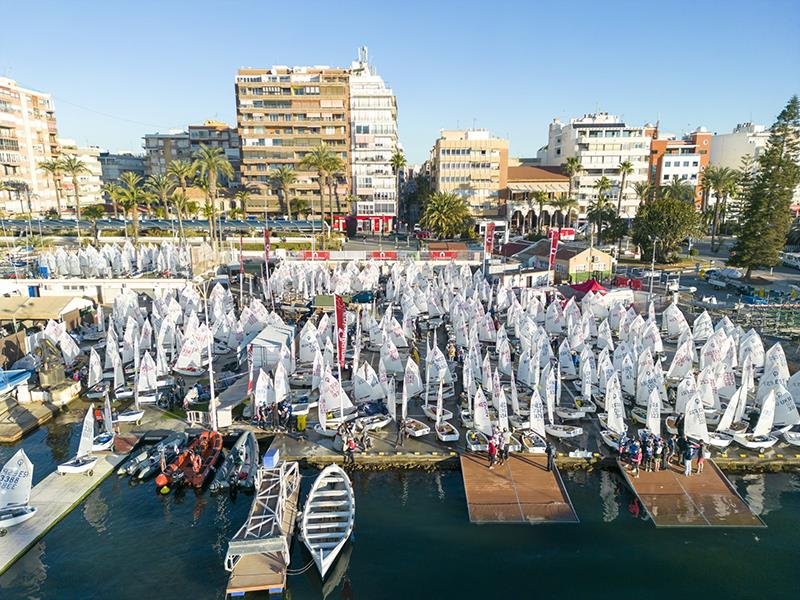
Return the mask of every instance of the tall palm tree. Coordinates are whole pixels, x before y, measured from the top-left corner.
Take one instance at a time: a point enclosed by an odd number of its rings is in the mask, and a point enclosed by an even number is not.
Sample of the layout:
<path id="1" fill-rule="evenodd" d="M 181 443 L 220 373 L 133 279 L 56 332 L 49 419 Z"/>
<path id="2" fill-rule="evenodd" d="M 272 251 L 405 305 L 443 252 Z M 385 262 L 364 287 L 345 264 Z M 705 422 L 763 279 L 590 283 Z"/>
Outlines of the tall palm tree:
<path id="1" fill-rule="evenodd" d="M 565 227 L 569 227 L 571 220 L 571 214 L 573 210 L 577 208 L 580 205 L 576 199 L 567 197 L 561 197 L 553 202 L 553 204 L 562 214 L 564 218 L 563 225 Z"/>
<path id="2" fill-rule="evenodd" d="M 199 216 L 200 210 L 200 206 L 198 202 L 192 200 L 188 200 L 185 204 L 185 214 L 193 216 L 196 220 Z"/>
<path id="3" fill-rule="evenodd" d="M 572 156 L 574 157 L 568 157 L 562 167 L 563 173 L 569 177 L 568 186 L 568 197 L 573 198 L 573 188 L 574 178 L 582 172 L 583 168 L 578 157 Z"/>
<path id="4" fill-rule="evenodd" d="M 421 224 L 429 229 L 441 238 L 450 238 L 461 234 L 465 231 L 470 219 L 470 213 L 469 208 L 464 197 L 453 193 L 443 192 L 435 192 L 429 198 L 424 208 L 421 220 Z"/>
<path id="5" fill-rule="evenodd" d="M 250 192 L 246 189 L 240 189 L 234 194 L 234 198 L 238 205 L 235 209 L 235 214 L 237 214 L 243 218 L 246 216 L 247 211 L 246 207 L 250 199 Z"/>
<path id="6" fill-rule="evenodd" d="M 167 170 L 167 174 L 172 177 L 183 193 L 186 195 L 187 183 L 195 174 L 195 164 L 182 160 L 174 160 L 169 163 Z"/>
<path id="7" fill-rule="evenodd" d="M 653 187 L 649 183 L 645 182 L 635 182 L 633 185 L 634 192 L 640 201 L 640 205 L 644 203 L 648 202 L 652 199 L 653 191 Z"/>
<path id="8" fill-rule="evenodd" d="M 720 214 L 723 209 L 728 197 L 733 196 L 736 192 L 739 179 L 738 173 L 734 170 L 726 167 L 717 167 L 710 165 L 703 170 L 701 182 L 705 194 L 707 189 L 709 194 L 713 191 L 715 202 L 712 212 L 712 231 L 711 248 L 713 252 L 719 249 L 715 247 L 716 238 L 718 231 Z"/>
<path id="9" fill-rule="evenodd" d="M 544 206 L 548 201 L 548 196 L 546 191 L 540 190 L 535 190 L 533 193 L 533 199 L 537 204 L 538 208 L 537 219 L 537 234 L 541 234 L 542 215 Z"/>
<path id="10" fill-rule="evenodd" d="M 401 172 L 407 165 L 407 160 L 401 151 L 396 150 L 390 159 L 390 163 L 396 178 L 396 220 L 399 215 L 400 197 L 400 176 Z M 396 230 L 398 229 L 398 225 L 396 222 L 395 225 Z"/>
<path id="11" fill-rule="evenodd" d="M 84 216 L 91 221 L 93 229 L 93 235 L 96 242 L 99 241 L 99 233 L 97 225 L 97 220 L 102 218 L 105 214 L 105 207 L 103 204 L 89 205 L 84 211 Z"/>
<path id="12" fill-rule="evenodd" d="M 311 151 L 304 155 L 300 162 L 300 166 L 308 170 L 312 170 L 316 171 L 320 197 L 320 214 L 323 221 L 325 217 L 324 202 L 324 191 L 327 178 L 329 174 L 333 159 L 338 158 L 324 143 Z M 331 223 L 334 218 L 331 211 Z"/>
<path id="13" fill-rule="evenodd" d="M 148 193 L 142 188 L 142 177 L 132 172 L 125 172 L 120 175 L 119 180 L 121 185 L 118 194 L 118 199 L 120 205 L 126 213 L 130 212 L 134 231 L 134 239 L 138 241 L 138 214 L 139 204 L 144 202 Z"/>
<path id="14" fill-rule="evenodd" d="M 620 163 L 618 169 L 621 177 L 617 202 L 617 218 L 621 220 L 621 211 L 622 203 L 627 181 L 627 176 L 633 172 L 633 166 L 631 162 L 626 160 Z M 622 240 L 624 235 L 620 235 L 618 242 L 618 257 L 621 253 Z"/>
<path id="15" fill-rule="evenodd" d="M 101 188 L 101 192 L 106 196 L 111 203 L 114 213 L 114 217 L 118 219 L 118 210 L 117 197 L 120 187 L 117 183 L 113 182 L 105 182 Z"/>
<path id="16" fill-rule="evenodd" d="M 333 203 L 333 199 L 335 194 L 336 202 L 336 212 L 340 214 L 341 210 L 339 200 L 338 187 L 337 182 L 340 178 L 345 177 L 343 172 L 344 166 L 343 162 L 339 156 L 335 154 L 329 159 L 327 168 L 328 172 L 327 182 L 329 211 L 331 219 L 331 226 L 334 222 Z"/>
<path id="17" fill-rule="evenodd" d="M 80 207 L 80 191 L 78 177 L 82 174 L 90 172 L 85 163 L 74 155 L 68 155 L 62 161 L 62 171 L 70 176 L 72 181 L 76 207 L 77 236 L 79 245 L 81 241 L 80 220 L 81 216 Z"/>
<path id="18" fill-rule="evenodd" d="M 282 165 L 271 172 L 271 183 L 281 190 L 282 200 L 286 208 L 288 219 L 292 220 L 291 200 L 289 194 L 291 186 L 298 180 L 295 172 L 289 165 Z"/>
<path id="19" fill-rule="evenodd" d="M 188 210 L 189 201 L 184 191 L 174 191 L 171 196 L 172 205 L 175 209 L 179 227 L 180 236 L 185 244 L 185 235 L 183 223 L 183 220 L 188 213 L 187 208 Z"/>
<path id="20" fill-rule="evenodd" d="M 612 186 L 612 182 L 605 176 L 601 176 L 594 184 L 593 186 L 597 193 L 597 198 L 590 205 L 587 214 L 590 220 L 590 228 L 591 226 L 591 220 L 595 220 L 597 228 L 598 238 L 598 244 L 602 243 L 602 223 L 608 211 L 609 201 L 608 203 L 607 195 Z"/>
<path id="21" fill-rule="evenodd" d="M 162 207 L 167 208 L 167 202 L 170 195 L 175 190 L 175 184 L 172 178 L 165 174 L 156 174 L 148 177 L 145 183 L 145 186 L 148 191 L 157 196 Z M 148 202 L 148 213 L 150 213 L 151 207 Z"/>
<path id="22" fill-rule="evenodd" d="M 226 157 L 223 149 L 219 147 L 211 147 L 201 144 L 199 149 L 195 154 L 195 160 L 194 165 L 197 172 L 206 179 L 208 186 L 208 197 L 211 204 L 212 212 L 212 219 L 217 210 L 217 184 L 219 176 L 223 176 L 230 179 L 234 174 L 232 166 Z M 214 239 L 214 246 L 216 249 L 216 236 Z"/>
<path id="23" fill-rule="evenodd" d="M 40 162 L 38 167 L 49 175 L 53 182 L 55 190 L 58 218 L 62 217 L 60 180 L 60 176 L 63 170 L 63 164 L 61 160 L 57 158 L 53 158 L 53 159 Z"/>

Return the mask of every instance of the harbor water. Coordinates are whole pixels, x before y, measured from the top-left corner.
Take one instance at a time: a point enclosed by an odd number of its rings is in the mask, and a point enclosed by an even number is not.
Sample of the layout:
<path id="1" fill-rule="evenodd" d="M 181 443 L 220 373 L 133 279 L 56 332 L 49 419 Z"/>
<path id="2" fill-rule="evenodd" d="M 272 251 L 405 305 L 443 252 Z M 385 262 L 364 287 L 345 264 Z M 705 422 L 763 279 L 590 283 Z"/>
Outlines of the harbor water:
<path id="1" fill-rule="evenodd" d="M 604 470 L 565 472 L 565 482 L 581 522 L 577 525 L 470 525 L 462 480 L 459 470 L 357 472 L 353 475 L 357 509 L 355 534 L 324 586 L 314 568 L 289 577 L 287 597 L 295 599 L 318 598 L 402 599 L 414 597 L 439 598 L 557 597 L 598 598 L 620 597 L 673 598 L 724 597 L 728 599 L 796 596 L 799 585 L 800 474 L 739 475 L 730 477 L 745 499 L 767 524 L 767 529 L 655 529 L 617 472 Z M 235 498 L 188 491 L 159 496 L 152 481 L 136 485 L 112 475 L 0 578 L 0 597 L 5 600 L 115 598 L 223 598 L 228 575 L 223 566 L 227 542 L 247 517 L 252 497 L 241 493 Z M 34 484 L 72 454 L 78 444 L 77 408 L 30 435 L 21 443 L 35 465 Z M 294 542 L 291 568 L 298 571 L 311 560 L 298 540 Z M 0 460 L 7 460 L 15 448 L 0 446 Z M 308 489 L 316 471 L 304 471 L 304 490 Z"/>

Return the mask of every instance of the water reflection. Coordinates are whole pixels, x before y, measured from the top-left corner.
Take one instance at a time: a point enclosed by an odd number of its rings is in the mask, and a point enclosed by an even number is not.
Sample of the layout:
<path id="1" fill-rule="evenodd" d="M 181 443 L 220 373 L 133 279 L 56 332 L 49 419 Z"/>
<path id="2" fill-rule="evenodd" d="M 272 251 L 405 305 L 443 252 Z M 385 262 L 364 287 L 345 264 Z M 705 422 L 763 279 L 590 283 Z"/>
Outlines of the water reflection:
<path id="1" fill-rule="evenodd" d="M 0 577 L 0 590 L 7 590 L 20 597 L 31 598 L 36 596 L 47 578 L 47 569 L 44 563 L 44 558 L 46 547 L 45 542 L 41 541 L 33 546 L 28 552 L 18 559 L 14 565 Z M 1 598 L 6 594 L 0 594 Z"/>
<path id="2" fill-rule="evenodd" d="M 438 470 L 435 473 L 435 481 L 438 493 L 438 497 L 440 501 L 445 501 L 445 493 L 442 480 L 442 472 Z"/>
<path id="3" fill-rule="evenodd" d="M 618 481 L 612 477 L 611 473 L 605 470 L 600 470 L 600 494 L 603 505 L 603 521 L 607 523 L 613 521 L 619 517 L 619 501 L 618 499 L 619 491 Z"/>
<path id="4" fill-rule="evenodd" d="M 83 511 L 83 515 L 86 521 L 99 533 L 103 533 L 108 529 L 106 528 L 109 510 L 102 490 L 98 488 L 94 492 L 89 495 L 84 504 Z"/>
<path id="5" fill-rule="evenodd" d="M 70 446 L 70 441 L 72 436 L 75 431 L 75 423 L 77 422 L 66 417 L 54 419 L 48 426 L 45 439 L 45 443 L 50 450 L 52 455 L 53 462 L 58 464 L 65 461 L 71 457 Z"/>

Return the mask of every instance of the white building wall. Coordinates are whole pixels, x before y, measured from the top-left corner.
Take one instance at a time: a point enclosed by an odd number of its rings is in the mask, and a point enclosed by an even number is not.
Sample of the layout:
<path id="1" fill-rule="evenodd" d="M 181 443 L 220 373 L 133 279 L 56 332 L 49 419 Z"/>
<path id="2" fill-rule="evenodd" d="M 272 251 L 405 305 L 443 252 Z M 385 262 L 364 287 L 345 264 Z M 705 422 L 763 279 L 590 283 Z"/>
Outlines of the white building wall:
<path id="1" fill-rule="evenodd" d="M 667 185 L 675 178 L 685 181 L 693 186 L 697 185 L 700 171 L 700 155 L 696 154 L 688 154 L 684 155 L 665 155 L 662 159 L 662 163 L 661 180 L 658 185 Z"/>

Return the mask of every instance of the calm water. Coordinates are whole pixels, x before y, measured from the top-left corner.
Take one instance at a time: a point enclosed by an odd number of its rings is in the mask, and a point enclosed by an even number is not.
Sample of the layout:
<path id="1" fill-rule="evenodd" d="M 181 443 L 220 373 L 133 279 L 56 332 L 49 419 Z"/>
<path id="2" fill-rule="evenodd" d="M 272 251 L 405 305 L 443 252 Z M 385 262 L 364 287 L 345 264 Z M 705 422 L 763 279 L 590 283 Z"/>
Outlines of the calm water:
<path id="1" fill-rule="evenodd" d="M 323 588 L 315 571 L 290 577 L 288 598 L 321 598 L 326 591 L 329 598 L 496 598 L 514 591 L 522 598 L 576 597 L 581 598 L 617 598 L 623 593 L 648 598 L 696 598 L 711 595 L 724 598 L 795 597 L 800 586 L 797 568 L 800 563 L 800 476 L 783 474 L 733 477 L 740 491 L 769 526 L 761 530 L 656 530 L 638 509 L 618 474 L 604 471 L 565 473 L 565 481 L 581 521 L 580 525 L 505 526 L 469 525 L 460 471 L 357 473 L 354 478 L 357 506 L 355 540 L 337 566 L 338 577 Z M 113 475 L 0 578 L 0 597 L 4 600 L 48 598 L 223 598 L 227 577 L 223 565 L 226 543 L 248 514 L 251 497 L 241 494 L 235 499 L 191 492 L 160 498 L 151 484 L 133 485 Z M 33 434 L 22 443 L 34 462 L 37 482 L 77 448 L 77 425 L 61 420 Z M 299 568 L 310 560 L 300 544 L 294 544 L 292 568 Z M 0 446 L 0 459 L 9 457 L 14 449 Z M 303 484 L 308 489 L 314 473 L 309 470 Z"/>

